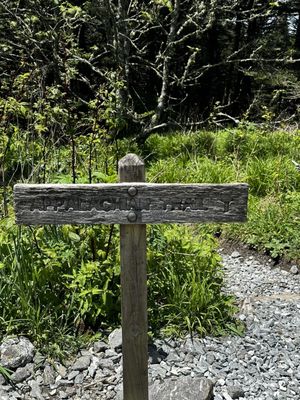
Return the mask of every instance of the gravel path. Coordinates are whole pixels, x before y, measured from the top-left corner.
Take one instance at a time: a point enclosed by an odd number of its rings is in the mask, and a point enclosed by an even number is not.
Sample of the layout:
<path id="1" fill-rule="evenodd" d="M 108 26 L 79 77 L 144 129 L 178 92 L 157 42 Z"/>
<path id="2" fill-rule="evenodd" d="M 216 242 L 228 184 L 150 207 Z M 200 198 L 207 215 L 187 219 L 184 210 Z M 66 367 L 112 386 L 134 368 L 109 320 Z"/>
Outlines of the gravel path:
<path id="1" fill-rule="evenodd" d="M 240 304 L 239 318 L 246 324 L 246 331 L 243 337 L 236 336 L 221 338 L 207 338 L 200 340 L 164 343 L 156 341 L 157 348 L 162 350 L 169 355 L 159 364 L 151 364 L 150 369 L 150 377 L 155 378 L 164 378 L 168 376 L 181 375 L 204 376 L 213 380 L 215 384 L 214 395 L 214 400 L 230 400 L 235 398 L 251 400 L 296 400 L 300 399 L 300 275 L 291 273 L 279 268 L 273 268 L 270 263 L 264 263 L 250 256 L 244 258 L 235 250 L 231 255 L 222 254 L 225 271 L 225 292 L 235 294 Z"/>
<path id="2" fill-rule="evenodd" d="M 239 318 L 245 322 L 247 327 L 245 337 L 226 338 L 222 340 L 210 339 L 206 341 L 207 346 L 213 343 L 224 356 L 221 360 L 212 364 L 223 377 L 217 377 L 216 392 L 226 392 L 226 387 L 232 385 L 240 385 L 245 393 L 243 398 L 249 400 L 294 399 L 300 399 L 300 275 L 294 275 L 286 271 L 263 264 L 251 257 L 244 259 L 234 251 L 231 256 L 223 255 L 226 277 L 226 291 L 235 294 L 240 301 L 241 307 Z M 215 395 L 215 400 L 221 400 L 222 396 Z"/>

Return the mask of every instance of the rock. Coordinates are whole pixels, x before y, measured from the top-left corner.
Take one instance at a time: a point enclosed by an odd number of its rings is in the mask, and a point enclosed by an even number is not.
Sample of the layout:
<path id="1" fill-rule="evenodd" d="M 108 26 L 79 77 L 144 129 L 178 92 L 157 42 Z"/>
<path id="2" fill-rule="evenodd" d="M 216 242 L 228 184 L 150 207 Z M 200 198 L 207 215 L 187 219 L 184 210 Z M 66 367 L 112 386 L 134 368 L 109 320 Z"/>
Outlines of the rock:
<path id="1" fill-rule="evenodd" d="M 60 399 L 68 399 L 69 398 L 69 394 L 64 391 L 60 391 L 58 392 L 59 394 Z"/>
<path id="2" fill-rule="evenodd" d="M 149 360 L 151 364 L 159 364 L 162 360 L 166 358 L 168 354 L 165 352 L 160 348 L 158 349 L 156 345 L 152 344 L 151 343 L 148 347 L 148 350 Z"/>
<path id="3" fill-rule="evenodd" d="M 161 383 L 160 382 L 156 382 L 149 387 L 150 400 L 170 400 L 171 397 L 177 400 L 213 400 L 213 383 L 209 379 L 203 378 L 192 378 L 185 376 L 186 377 L 181 377 L 175 380 L 168 379 Z"/>
<path id="4" fill-rule="evenodd" d="M 202 375 L 209 369 L 209 365 L 205 359 L 205 357 L 203 356 L 201 356 L 199 361 L 200 362 L 196 364 L 196 368 Z"/>
<path id="5" fill-rule="evenodd" d="M 166 358 L 166 361 L 169 363 L 179 362 L 180 361 L 180 357 L 177 353 L 173 351 L 174 352 L 170 352 Z"/>
<path id="6" fill-rule="evenodd" d="M 241 256 L 239 252 L 237 251 L 233 251 L 231 255 L 231 258 L 239 258 Z"/>
<path id="7" fill-rule="evenodd" d="M 38 368 L 44 365 L 46 359 L 47 358 L 43 355 L 38 351 L 37 351 L 34 356 L 33 361 L 36 369 L 37 368 Z"/>
<path id="8" fill-rule="evenodd" d="M 1 391 L 0 392 L 0 399 L 3 400 L 10 400 L 10 396 L 7 394 Z"/>
<path id="9" fill-rule="evenodd" d="M 93 344 L 93 350 L 95 353 L 104 352 L 107 348 L 108 350 L 108 346 L 105 342 L 101 341 L 98 341 Z"/>
<path id="10" fill-rule="evenodd" d="M 71 386 L 73 385 L 73 382 L 67 379 L 61 379 L 57 381 L 57 383 L 58 387 L 62 387 Z"/>
<path id="11" fill-rule="evenodd" d="M 47 385 L 53 384 L 55 381 L 55 373 L 54 368 L 50 365 L 46 364 L 44 370 L 43 375 L 44 383 Z"/>
<path id="12" fill-rule="evenodd" d="M 290 268 L 290 272 L 295 275 L 297 275 L 299 272 L 299 268 L 295 265 L 294 265 Z"/>
<path id="13" fill-rule="evenodd" d="M 215 400 L 223 400 L 223 399 L 222 395 L 218 394 L 215 394 L 214 399 Z"/>
<path id="14" fill-rule="evenodd" d="M 67 379 L 70 381 L 72 381 L 79 373 L 79 371 L 77 370 L 73 370 L 75 371 L 71 371 L 68 375 Z"/>
<path id="15" fill-rule="evenodd" d="M 223 392 L 225 393 L 221 393 L 223 394 L 223 398 L 226 400 L 233 400 L 230 395 L 226 392 Z"/>
<path id="16" fill-rule="evenodd" d="M 76 392 L 76 388 L 74 386 L 70 386 L 70 387 L 65 388 L 65 392 L 69 395 L 67 396 L 73 396 Z"/>
<path id="17" fill-rule="evenodd" d="M 202 343 L 200 342 L 198 338 L 195 338 L 189 337 L 182 343 L 180 351 L 181 350 L 184 353 L 191 355 L 196 355 L 203 354 L 204 352 Z"/>
<path id="18" fill-rule="evenodd" d="M 239 386 L 228 386 L 227 389 L 227 391 L 230 396 L 233 400 L 235 399 L 239 399 L 240 397 L 244 397 L 244 390 Z"/>
<path id="19" fill-rule="evenodd" d="M 77 359 L 71 368 L 73 370 L 81 371 L 86 370 L 89 366 L 91 362 L 91 357 L 86 355 L 84 356 L 82 356 Z"/>
<path id="20" fill-rule="evenodd" d="M 32 362 L 35 353 L 35 349 L 33 345 L 27 338 L 23 337 L 17 337 L 5 339 L 2 343 L 0 347 L 0 364 L 6 368 L 11 369 L 16 369 L 19 367 L 25 366 L 28 363 Z"/>
<path id="21" fill-rule="evenodd" d="M 122 345 L 122 330 L 121 328 L 117 328 L 119 329 L 115 329 L 109 336 L 108 339 L 109 347 L 114 350 L 120 349 Z"/>
<path id="22" fill-rule="evenodd" d="M 30 396 L 32 396 L 29 398 L 40 400 L 44 400 L 44 396 L 42 394 L 41 389 L 37 382 L 34 380 L 32 380 L 28 382 L 28 383 L 31 388 Z"/>
<path id="23" fill-rule="evenodd" d="M 175 380 L 171 379 L 168 379 L 160 383 L 156 381 L 154 384 L 149 387 L 150 400 L 171 400 L 169 399 L 184 400 L 188 399 L 191 400 L 213 400 L 213 383 L 209 379 L 203 378 L 193 378 L 184 376 L 186 377 L 181 377 Z"/>
<path id="24" fill-rule="evenodd" d="M 114 368 L 114 364 L 112 360 L 108 358 L 109 359 L 101 359 L 99 363 L 100 368 L 105 369 L 103 368 L 112 369 Z"/>
<path id="25" fill-rule="evenodd" d="M 33 372 L 33 364 L 28 364 L 24 367 L 19 367 L 11 376 L 11 378 L 14 383 L 18 383 L 22 382 L 31 376 Z"/>
<path id="26" fill-rule="evenodd" d="M 89 367 L 88 368 L 88 373 L 91 378 L 95 378 L 94 377 L 99 366 L 100 361 L 99 360 L 98 358 L 93 356 L 92 361 Z"/>
<path id="27" fill-rule="evenodd" d="M 55 365 L 55 368 L 58 374 L 63 378 L 65 378 L 67 374 L 67 368 L 63 365 L 59 363 Z"/>
<path id="28" fill-rule="evenodd" d="M 74 383 L 77 384 L 82 384 L 84 380 L 84 375 L 81 373 L 79 374 L 75 377 Z"/>
<path id="29" fill-rule="evenodd" d="M 165 377 L 166 375 L 166 369 L 165 369 L 159 364 L 153 364 L 152 363 L 151 368 L 149 371 L 153 378 L 157 378 L 161 379 Z"/>

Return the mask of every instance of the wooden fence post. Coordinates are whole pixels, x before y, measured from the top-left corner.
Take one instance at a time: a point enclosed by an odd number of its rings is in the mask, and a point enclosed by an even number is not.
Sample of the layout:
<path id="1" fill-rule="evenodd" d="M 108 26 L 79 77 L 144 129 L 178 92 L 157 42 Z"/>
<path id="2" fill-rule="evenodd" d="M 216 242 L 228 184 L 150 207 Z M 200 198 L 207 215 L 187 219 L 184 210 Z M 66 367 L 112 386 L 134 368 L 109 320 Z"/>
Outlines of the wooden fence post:
<path id="1" fill-rule="evenodd" d="M 147 332 L 148 328 L 147 315 L 147 281 L 146 258 L 146 224 L 122 224 L 120 228 L 121 275 L 122 330 L 123 374 L 123 395 L 124 400 L 148 400 L 148 343 Z M 128 154 L 119 161 L 119 178 L 120 182 L 145 182 L 145 171 L 144 164 L 140 158 L 134 154 Z M 134 209 L 128 213 L 128 219 L 131 223 L 135 222 L 137 216 Z M 137 191 L 134 185 L 127 190 L 133 202 Z"/>

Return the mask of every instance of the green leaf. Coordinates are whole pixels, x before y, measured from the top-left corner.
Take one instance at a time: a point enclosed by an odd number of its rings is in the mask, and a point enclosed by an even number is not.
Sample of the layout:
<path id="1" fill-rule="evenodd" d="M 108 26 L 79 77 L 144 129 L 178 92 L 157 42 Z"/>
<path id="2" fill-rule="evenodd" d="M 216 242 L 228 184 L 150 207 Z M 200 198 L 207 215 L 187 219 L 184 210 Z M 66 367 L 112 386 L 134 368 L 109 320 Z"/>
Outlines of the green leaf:
<path id="1" fill-rule="evenodd" d="M 75 242 L 79 242 L 80 240 L 80 236 L 73 232 L 69 232 L 68 235 L 71 240 Z"/>

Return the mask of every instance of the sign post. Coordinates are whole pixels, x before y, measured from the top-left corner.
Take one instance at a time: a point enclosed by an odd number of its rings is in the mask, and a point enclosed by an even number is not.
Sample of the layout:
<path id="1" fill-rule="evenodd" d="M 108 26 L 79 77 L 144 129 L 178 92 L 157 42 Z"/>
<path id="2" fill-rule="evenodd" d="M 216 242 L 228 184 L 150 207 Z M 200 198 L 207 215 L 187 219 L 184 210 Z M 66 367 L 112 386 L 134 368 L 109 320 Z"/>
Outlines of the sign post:
<path id="1" fill-rule="evenodd" d="M 123 372 L 123 392 L 124 400 L 148 400 L 148 340 L 147 333 L 148 329 L 147 318 L 147 281 L 146 258 L 146 224 L 135 224 L 137 218 L 135 201 L 138 195 L 138 189 L 134 186 L 130 186 L 128 190 L 129 199 L 131 211 L 126 215 L 130 223 L 120 225 L 120 246 L 121 268 L 121 300 L 122 334 Z M 130 155 L 120 160 L 119 165 L 119 180 L 122 182 L 144 182 L 145 178 L 145 171 L 144 164 L 136 155 Z"/>
<path id="2" fill-rule="evenodd" d="M 16 223 L 25 225 L 66 224 L 120 224 L 121 276 L 122 321 L 123 383 L 124 400 L 148 400 L 148 365 L 147 318 L 146 223 L 185 223 L 208 222 L 241 222 L 246 221 L 248 192 L 248 184 L 155 184 L 145 183 L 144 163 L 134 154 L 128 154 L 119 161 L 119 184 L 17 184 L 14 188 Z"/>

